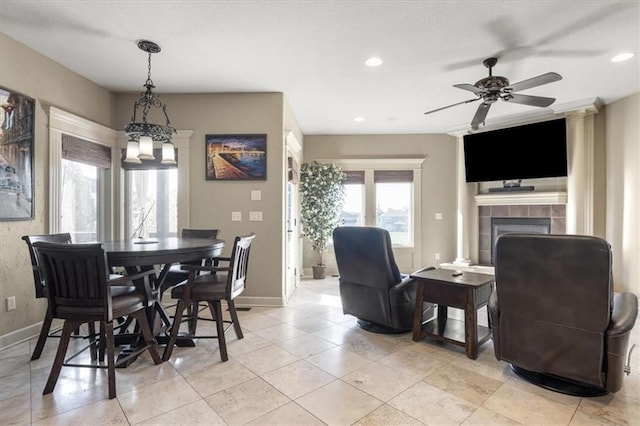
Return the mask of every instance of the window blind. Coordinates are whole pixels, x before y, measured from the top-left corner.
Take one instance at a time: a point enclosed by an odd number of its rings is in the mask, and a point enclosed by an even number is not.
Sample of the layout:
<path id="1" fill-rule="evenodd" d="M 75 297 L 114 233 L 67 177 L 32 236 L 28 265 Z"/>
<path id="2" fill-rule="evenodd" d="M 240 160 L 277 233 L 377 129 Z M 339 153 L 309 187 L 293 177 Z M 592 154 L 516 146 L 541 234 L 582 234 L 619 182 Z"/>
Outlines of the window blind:
<path id="1" fill-rule="evenodd" d="M 100 168 L 107 169 L 111 168 L 111 148 L 106 146 L 95 143 L 66 134 L 62 134 L 62 158 L 68 160 L 85 164 Z"/>
<path id="2" fill-rule="evenodd" d="M 355 171 L 347 170 L 349 171 L 344 171 L 346 178 L 344 184 L 364 184 L 365 178 L 365 172 L 363 171 Z"/>
<path id="3" fill-rule="evenodd" d="M 374 183 L 413 183 L 413 170 L 374 170 Z"/>

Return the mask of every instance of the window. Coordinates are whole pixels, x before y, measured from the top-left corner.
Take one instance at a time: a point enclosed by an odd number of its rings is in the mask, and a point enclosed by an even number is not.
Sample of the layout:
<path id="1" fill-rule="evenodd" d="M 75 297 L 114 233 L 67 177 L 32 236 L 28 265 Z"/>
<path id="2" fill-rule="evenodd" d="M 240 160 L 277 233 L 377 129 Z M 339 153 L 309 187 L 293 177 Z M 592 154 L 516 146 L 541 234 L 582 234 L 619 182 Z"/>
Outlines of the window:
<path id="1" fill-rule="evenodd" d="M 345 171 L 347 178 L 345 182 L 345 202 L 340 216 L 343 226 L 363 226 L 365 214 L 364 209 L 364 171 Z"/>
<path id="2" fill-rule="evenodd" d="M 128 226 L 127 235 L 132 238 L 151 238 L 173 237 L 177 236 L 177 168 L 167 170 L 133 170 L 127 171 L 127 180 L 129 188 L 128 211 L 127 222 Z"/>
<path id="3" fill-rule="evenodd" d="M 145 160 L 142 164 L 122 163 L 122 167 L 125 169 L 126 201 L 126 235 L 130 238 L 155 238 L 174 237 L 178 235 L 178 168 L 174 165 L 164 165 L 160 163 L 161 151 L 157 149 L 153 153 L 157 160 Z M 125 154 L 123 149 L 123 159 Z"/>
<path id="4" fill-rule="evenodd" d="M 103 221 L 104 216 L 102 212 L 104 207 L 103 186 L 106 179 L 107 172 L 111 167 L 111 148 L 66 134 L 62 134 L 61 185 L 61 192 L 59 216 L 59 232 L 70 232 L 73 242 L 82 242 L 97 241 L 103 238 L 105 225 Z"/>
<path id="5" fill-rule="evenodd" d="M 415 219 L 419 218 L 420 198 L 420 180 L 422 159 L 367 160 L 360 159 L 353 160 L 328 160 L 340 166 L 347 176 L 345 184 L 345 202 L 341 216 L 343 226 L 375 226 L 389 230 L 393 246 L 414 248 L 419 240 L 419 225 Z"/>
<path id="6" fill-rule="evenodd" d="M 73 242 L 97 241 L 99 237 L 98 232 L 100 219 L 98 202 L 100 198 L 98 181 L 100 177 L 100 168 L 64 159 L 62 159 L 62 195 L 60 225 L 61 232 L 70 232 Z"/>

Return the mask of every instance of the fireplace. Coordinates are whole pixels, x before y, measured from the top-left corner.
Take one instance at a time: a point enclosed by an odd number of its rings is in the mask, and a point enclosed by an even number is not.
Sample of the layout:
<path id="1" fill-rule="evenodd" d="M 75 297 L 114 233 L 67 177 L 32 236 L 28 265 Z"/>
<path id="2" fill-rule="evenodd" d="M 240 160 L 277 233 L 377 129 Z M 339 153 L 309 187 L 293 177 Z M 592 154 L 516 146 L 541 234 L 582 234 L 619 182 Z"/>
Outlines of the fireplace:
<path id="1" fill-rule="evenodd" d="M 495 253 L 495 244 L 498 237 L 505 233 L 511 233 L 515 232 L 524 233 L 549 234 L 551 229 L 551 219 L 549 218 L 512 217 L 491 217 L 491 264 L 494 265 Z"/>
<path id="2" fill-rule="evenodd" d="M 497 236 L 505 232 L 547 233 L 560 234 L 566 234 L 566 206 L 562 204 L 536 204 L 526 205 L 520 204 L 516 205 L 490 205 L 479 206 L 479 217 L 478 264 L 484 266 L 493 266 L 493 249 Z"/>

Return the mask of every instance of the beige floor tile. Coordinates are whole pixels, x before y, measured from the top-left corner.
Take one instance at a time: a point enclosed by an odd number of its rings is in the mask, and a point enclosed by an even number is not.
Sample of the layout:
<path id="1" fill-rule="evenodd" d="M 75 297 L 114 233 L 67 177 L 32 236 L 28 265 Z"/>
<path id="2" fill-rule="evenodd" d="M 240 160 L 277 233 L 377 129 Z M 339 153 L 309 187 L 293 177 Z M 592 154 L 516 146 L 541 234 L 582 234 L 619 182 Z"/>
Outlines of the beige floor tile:
<path id="1" fill-rule="evenodd" d="M 623 380 L 622 388 L 615 395 L 624 395 L 637 400 L 640 401 L 640 375 L 630 374 L 632 375 L 624 375 Z M 634 367 L 636 369 L 640 368 L 637 363 Z M 640 348 L 638 348 L 638 352 L 640 352 Z"/>
<path id="2" fill-rule="evenodd" d="M 279 310 L 272 310 L 264 314 L 279 321 L 283 323 L 287 323 L 309 317 L 315 315 L 314 313 L 303 310 L 292 308 L 283 308 Z"/>
<path id="3" fill-rule="evenodd" d="M 252 332 L 248 332 L 243 329 L 244 339 L 237 339 L 232 333 L 231 336 L 227 335 L 227 350 L 230 357 L 234 357 L 246 353 L 271 345 L 273 343 L 263 338 Z"/>
<path id="4" fill-rule="evenodd" d="M 300 359 L 292 354 L 274 345 L 271 345 L 251 352 L 238 355 L 234 358 L 246 367 L 258 375 L 263 374 L 294 362 Z"/>
<path id="5" fill-rule="evenodd" d="M 248 423 L 248 425 L 263 426 L 321 426 L 325 424 L 294 402 L 290 403 L 256 419 Z"/>
<path id="6" fill-rule="evenodd" d="M 265 374 L 261 377 L 267 382 L 291 399 L 295 399 L 327 384 L 335 380 L 335 377 L 323 370 L 303 360 L 301 360 Z"/>
<path id="7" fill-rule="evenodd" d="M 190 375 L 186 377 L 187 382 L 197 391 L 200 396 L 205 397 L 250 380 L 256 377 L 254 373 L 244 366 L 238 361 L 234 359 L 230 359 L 226 362 L 221 362 L 210 365 L 202 369 L 195 371 Z"/>
<path id="8" fill-rule="evenodd" d="M 260 378 L 256 378 L 212 395 L 206 398 L 206 402 L 215 410 L 226 423 L 232 425 L 243 424 L 262 416 L 272 411 L 289 403 L 291 400 Z"/>
<path id="9" fill-rule="evenodd" d="M 279 343 L 290 339 L 307 335 L 307 333 L 301 330 L 296 328 L 289 324 L 279 324 L 274 326 L 259 330 L 256 331 L 255 334 L 273 343 Z"/>
<path id="10" fill-rule="evenodd" d="M 351 385 L 384 402 L 388 401 L 418 382 L 419 378 L 401 373 L 396 370 L 376 362 L 373 362 L 343 377 L 342 380 Z"/>
<path id="11" fill-rule="evenodd" d="M 391 425 L 398 426 L 420 426 L 425 424 L 396 409 L 386 404 L 380 407 L 353 424 L 353 426 L 387 426 Z"/>
<path id="12" fill-rule="evenodd" d="M 175 378 L 180 376 L 179 372 L 168 362 L 164 362 L 160 364 L 155 365 L 150 357 L 139 357 L 133 364 L 126 368 L 116 369 L 116 381 L 118 393 L 131 391 L 137 389 L 141 390 L 152 384 Z"/>
<path id="13" fill-rule="evenodd" d="M 256 314 L 244 318 L 240 318 L 239 322 L 243 330 L 255 331 L 271 327 L 276 325 L 281 324 L 281 321 L 267 315 L 263 314 Z"/>
<path id="14" fill-rule="evenodd" d="M 310 333 L 335 325 L 335 323 L 323 318 L 316 315 L 312 315 L 307 317 L 295 320 L 288 323 L 294 327 L 305 332 Z"/>
<path id="15" fill-rule="evenodd" d="M 417 350 L 412 347 L 405 347 L 379 360 L 378 362 L 402 373 L 416 378 L 420 380 L 432 372 L 443 366 L 446 362 L 441 358 L 434 355 L 428 348 L 424 348 Z"/>
<path id="16" fill-rule="evenodd" d="M 383 358 L 401 349 L 401 347 L 393 342 L 382 338 L 377 334 L 375 334 L 363 332 L 364 333 L 355 333 L 348 337 L 342 345 L 343 348 L 367 358 L 375 361 Z"/>
<path id="17" fill-rule="evenodd" d="M 337 347 L 312 356 L 306 359 L 309 362 L 319 367 L 337 377 L 342 377 L 372 362 L 366 358 L 340 347 Z"/>
<path id="18" fill-rule="evenodd" d="M 538 396 L 546 398 L 552 401 L 562 403 L 573 408 L 577 408 L 582 398 L 553 391 L 534 384 L 515 375 L 506 380 L 505 383 L 515 387 L 523 391 L 534 394 Z"/>
<path id="19" fill-rule="evenodd" d="M 296 400 L 297 403 L 322 421 L 330 425 L 348 425 L 353 423 L 382 405 L 381 401 L 339 380 L 337 380 Z"/>
<path id="20" fill-rule="evenodd" d="M 456 358 L 451 361 L 451 364 L 457 366 L 470 370 L 499 381 L 503 382 L 510 378 L 515 376 L 510 367 L 506 362 L 497 360 L 493 352 L 481 352 L 476 360 L 472 360 L 465 356 L 461 356 Z"/>
<path id="21" fill-rule="evenodd" d="M 170 426 L 181 425 L 227 425 L 222 419 L 203 399 L 181 407 L 171 411 L 149 419 L 143 422 L 136 424 L 141 425 L 155 425 L 159 426 L 164 425 Z"/>
<path id="22" fill-rule="evenodd" d="M 422 382 L 419 382 L 414 385 L 388 402 L 389 405 L 427 424 L 442 425 L 457 425 L 461 423 L 469 417 L 477 407 L 469 402 Z"/>
<path id="23" fill-rule="evenodd" d="M 7 357 L 3 358 L 0 364 L 0 378 L 14 375 L 18 373 L 28 373 L 31 368 L 30 361 L 30 357 L 27 353 L 23 355 L 20 355 Z M 49 362 L 49 367 L 51 364 Z"/>
<path id="24" fill-rule="evenodd" d="M 337 345 L 342 345 L 349 337 L 353 335 L 362 332 L 356 328 L 346 326 L 343 324 L 338 325 L 334 325 L 320 330 L 315 331 L 310 334 L 320 337 Z"/>
<path id="25" fill-rule="evenodd" d="M 27 342 L 22 342 L 6 348 L 0 351 L 0 360 L 4 360 L 9 358 L 18 357 L 23 357 L 29 355 L 29 358 L 32 352 L 32 347 L 31 349 L 30 341 L 25 341 Z"/>
<path id="26" fill-rule="evenodd" d="M 576 408 L 523 390 L 509 383 L 505 383 L 485 402 L 483 406 L 488 409 L 506 417 L 524 424 L 540 425 L 551 424 L 568 424 L 576 410 Z"/>
<path id="27" fill-rule="evenodd" d="M 30 395 L 27 393 L 0 400 L 0 424 L 5 425 L 23 425 L 30 424 L 31 418 Z"/>
<path id="28" fill-rule="evenodd" d="M 319 337 L 305 333 L 305 334 L 288 340 L 277 343 L 278 346 L 291 353 L 303 359 L 336 347 L 336 345 Z"/>
<path id="29" fill-rule="evenodd" d="M 568 426 L 617 426 L 621 424 L 602 417 L 595 415 L 590 414 L 581 410 L 577 410 Z"/>
<path id="30" fill-rule="evenodd" d="M 122 394 L 118 394 L 118 400 L 128 419 L 133 424 L 138 423 L 196 401 L 201 398 L 197 393 L 184 379 L 180 377 L 160 382 L 150 385 L 142 391 L 136 390 Z"/>
<path id="31" fill-rule="evenodd" d="M 583 398 L 579 406 L 578 410 L 600 419 L 623 425 L 636 425 L 640 424 L 640 403 L 638 399 L 633 398 L 615 393 L 593 398 Z"/>
<path id="32" fill-rule="evenodd" d="M 461 425 L 468 426 L 514 426 L 522 424 L 485 408 L 484 407 L 480 407 L 474 411 L 472 415 L 465 420 Z"/>
<path id="33" fill-rule="evenodd" d="M 49 417 L 32 424 L 37 425 L 59 425 L 63 426 L 72 425 L 85 425 L 89 423 L 109 425 L 129 425 L 129 423 L 122 409 L 121 409 L 117 399 L 103 400 L 85 406 L 53 417 Z"/>
<path id="34" fill-rule="evenodd" d="M 21 395 L 30 395 L 30 372 L 22 372 L 13 375 L 2 377 L 0 380 L 0 401 L 12 398 Z"/>
<path id="35" fill-rule="evenodd" d="M 425 377 L 423 382 L 443 390 L 478 406 L 485 402 L 502 384 L 502 382 L 472 371 L 451 364 L 447 364 Z"/>

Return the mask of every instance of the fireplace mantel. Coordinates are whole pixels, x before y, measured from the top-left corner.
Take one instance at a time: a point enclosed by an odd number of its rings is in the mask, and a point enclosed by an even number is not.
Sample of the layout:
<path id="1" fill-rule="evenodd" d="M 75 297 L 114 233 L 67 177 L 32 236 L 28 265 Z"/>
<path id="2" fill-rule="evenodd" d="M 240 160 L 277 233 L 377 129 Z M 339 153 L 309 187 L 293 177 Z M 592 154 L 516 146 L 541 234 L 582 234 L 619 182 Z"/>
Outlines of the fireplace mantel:
<path id="1" fill-rule="evenodd" d="M 567 192 L 517 192 L 515 193 L 495 193 L 479 194 L 474 197 L 477 206 L 520 205 L 543 205 L 566 204 L 567 200 Z"/>

